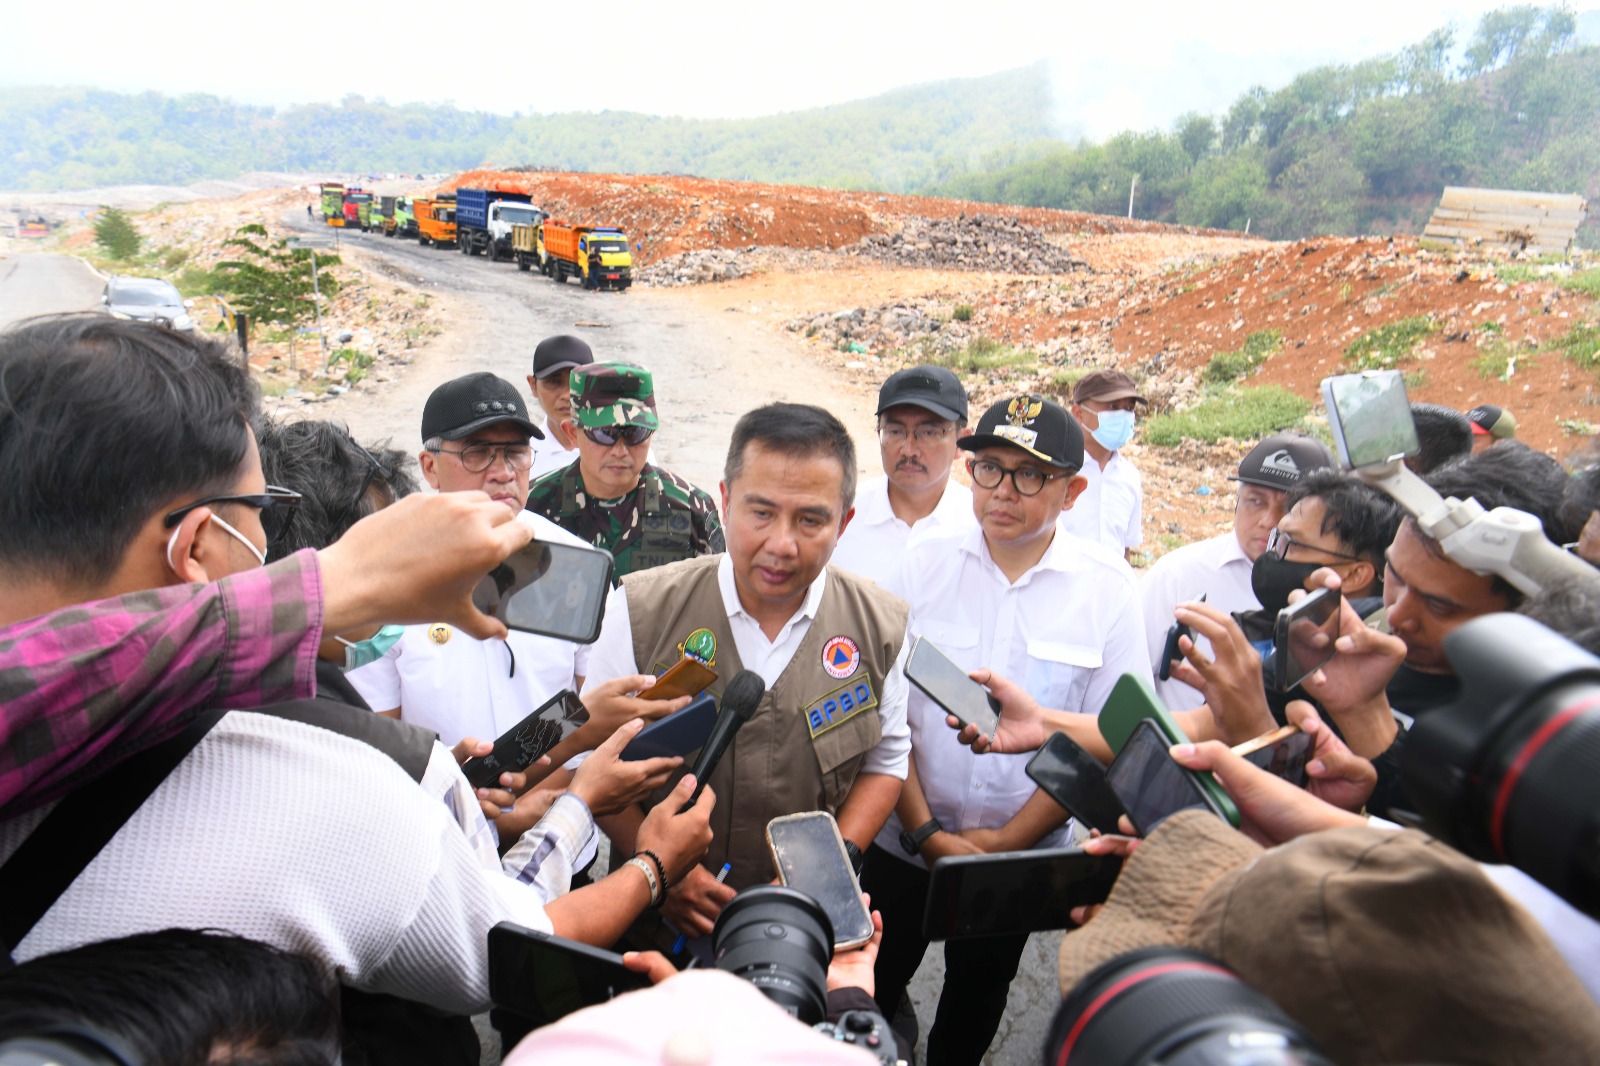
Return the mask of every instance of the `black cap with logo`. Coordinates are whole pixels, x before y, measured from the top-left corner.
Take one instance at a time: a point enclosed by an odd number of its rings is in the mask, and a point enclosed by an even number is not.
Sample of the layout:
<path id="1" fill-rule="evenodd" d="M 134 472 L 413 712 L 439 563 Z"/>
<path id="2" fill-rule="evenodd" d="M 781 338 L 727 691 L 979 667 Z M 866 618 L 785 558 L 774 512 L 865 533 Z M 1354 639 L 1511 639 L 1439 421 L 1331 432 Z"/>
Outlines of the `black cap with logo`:
<path id="1" fill-rule="evenodd" d="M 1236 473 L 1228 479 L 1286 492 L 1293 488 L 1307 474 L 1317 469 L 1336 467 L 1335 460 L 1326 447 L 1314 438 L 1299 434 L 1280 434 L 1264 439 L 1241 460 Z"/>
<path id="2" fill-rule="evenodd" d="M 891 407 L 905 405 L 920 407 L 942 418 L 964 425 L 968 417 L 968 398 L 959 378 L 948 368 L 937 366 L 919 366 L 898 371 L 890 376 L 880 388 L 878 407 L 876 413 L 880 415 Z"/>
<path id="3" fill-rule="evenodd" d="M 969 451 L 998 446 L 1012 446 L 1058 469 L 1077 471 L 1083 466 L 1083 432 L 1076 420 L 1061 406 L 1041 396 L 1029 394 L 1001 400 L 990 406 L 980 419 L 974 433 L 958 441 L 958 447 Z"/>
<path id="4" fill-rule="evenodd" d="M 459 440 L 486 426 L 501 423 L 510 423 L 525 431 L 533 438 L 544 439 L 542 431 L 529 419 L 521 397 L 511 384 L 491 373 L 479 372 L 454 379 L 436 388 L 425 403 L 422 420 L 422 439 Z"/>

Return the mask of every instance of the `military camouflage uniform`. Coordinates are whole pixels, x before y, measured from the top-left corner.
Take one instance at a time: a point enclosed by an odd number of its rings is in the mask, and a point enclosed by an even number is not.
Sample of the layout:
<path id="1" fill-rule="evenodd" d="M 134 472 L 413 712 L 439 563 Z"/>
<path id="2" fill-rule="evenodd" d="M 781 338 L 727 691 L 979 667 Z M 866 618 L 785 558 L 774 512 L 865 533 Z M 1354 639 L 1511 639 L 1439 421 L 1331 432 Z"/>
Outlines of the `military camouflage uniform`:
<path id="1" fill-rule="evenodd" d="M 647 463 L 641 471 L 640 482 L 634 491 L 616 501 L 599 501 L 585 491 L 577 460 L 567 467 L 545 475 L 531 485 L 527 507 L 584 540 L 613 552 L 616 560 L 615 577 L 693 557 L 725 551 L 725 542 L 713 497 L 677 476 Z"/>

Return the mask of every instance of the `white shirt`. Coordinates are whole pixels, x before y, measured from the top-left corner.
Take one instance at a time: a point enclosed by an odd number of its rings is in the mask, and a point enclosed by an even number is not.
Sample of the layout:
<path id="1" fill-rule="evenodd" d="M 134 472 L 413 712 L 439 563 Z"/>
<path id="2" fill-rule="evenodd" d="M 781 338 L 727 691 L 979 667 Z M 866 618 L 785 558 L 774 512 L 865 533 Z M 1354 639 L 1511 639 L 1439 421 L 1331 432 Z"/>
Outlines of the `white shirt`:
<path id="1" fill-rule="evenodd" d="M 480 641 L 446 624 L 409 625 L 398 642 L 378 660 L 344 675 L 374 710 L 401 709 L 401 720 L 434 731 L 448 747 L 468 736 L 492 741 L 511 729 L 558 692 L 576 687 L 576 679 L 585 675 L 590 649 L 576 643 L 512 630 L 505 640 Z M 537 539 L 582 545 L 582 541 L 545 519 L 524 510 L 517 518 L 534 526 Z"/>
<path id="2" fill-rule="evenodd" d="M 556 436 L 548 418 L 543 427 L 544 439 L 531 439 L 529 443 L 533 453 L 533 462 L 528 475 L 530 483 L 547 473 L 564 468 L 579 458 L 578 448 L 564 448 Z"/>
<path id="3" fill-rule="evenodd" d="M 1259 609 L 1260 605 L 1251 589 L 1252 563 L 1241 548 L 1232 529 L 1217 536 L 1181 547 L 1161 557 L 1147 570 L 1140 583 L 1147 644 L 1153 669 L 1158 671 L 1167 631 L 1175 620 L 1173 612 L 1177 604 L 1198 599 L 1202 593 L 1207 594 L 1207 605 L 1228 613 Z M 1189 709 L 1205 703 L 1201 692 L 1173 678 L 1163 682 L 1151 674 L 1158 695 L 1171 711 Z M 1192 636 L 1201 652 L 1210 657 L 1211 645 L 1206 637 L 1195 632 Z"/>
<path id="4" fill-rule="evenodd" d="M 908 549 L 890 588 L 910 603 L 912 636 L 928 639 L 965 671 L 987 666 L 1021 685 L 1046 708 L 1097 714 L 1122 673 L 1149 674 L 1140 606 L 1131 570 L 1117 552 L 1058 531 L 1042 559 L 1012 584 L 991 558 L 981 528 L 919 537 Z M 942 709 L 913 685 L 907 700 L 908 721 L 921 784 L 933 814 L 946 830 L 1002 827 L 1036 790 L 1024 769 L 1032 754 L 979 756 L 957 742 Z M 920 857 L 906 856 L 898 841 L 902 824 L 892 814 L 876 842 L 896 857 L 925 866 Z M 1065 846 L 1066 826 L 1039 840 L 1038 847 Z"/>
<path id="5" fill-rule="evenodd" d="M 901 555 L 912 536 L 945 529 L 966 529 L 976 526 L 971 490 L 954 479 L 949 479 L 934 511 L 910 526 L 894 514 L 888 495 L 887 476 L 869 481 L 858 490 L 854 517 L 839 540 L 830 561 L 833 565 L 882 584 L 895 572 Z"/>
<path id="6" fill-rule="evenodd" d="M 756 619 L 746 612 L 739 600 L 729 556 L 721 556 L 717 569 L 718 586 L 739 659 L 745 668 L 758 673 L 770 688 L 789 664 L 810 627 L 824 591 L 828 575 L 826 568 L 808 588 L 803 605 L 771 641 L 767 638 Z M 878 709 L 883 738 L 866 756 L 859 772 L 890 775 L 905 780 L 911 743 L 906 721 L 907 683 L 902 670 L 910 641 L 909 634 L 884 682 Z M 608 599 L 601 632 L 592 649 L 585 690 L 615 677 L 650 672 L 647 664 L 639 664 L 635 658 L 626 586 L 613 590 Z"/>
<path id="7" fill-rule="evenodd" d="M 1118 452 L 1113 452 L 1104 468 L 1086 451 L 1084 465 L 1079 471 L 1088 481 L 1088 485 L 1061 518 L 1062 528 L 1082 538 L 1100 543 L 1119 552 L 1142 545 L 1142 481 L 1138 470 Z"/>
<path id="8" fill-rule="evenodd" d="M 220 928 L 308 956 L 352 986 L 425 1002 L 454 1013 L 475 1013 L 488 1008 L 486 934 L 500 920 L 552 931 L 538 892 L 479 857 L 444 805 L 368 744 L 310 725 L 261 714 L 234 712 L 225 716 L 169 775 L 17 946 L 18 962 L 95 941 L 169 928 Z M 48 812 L 43 807 L 0 822 L 0 863 L 10 857 Z"/>

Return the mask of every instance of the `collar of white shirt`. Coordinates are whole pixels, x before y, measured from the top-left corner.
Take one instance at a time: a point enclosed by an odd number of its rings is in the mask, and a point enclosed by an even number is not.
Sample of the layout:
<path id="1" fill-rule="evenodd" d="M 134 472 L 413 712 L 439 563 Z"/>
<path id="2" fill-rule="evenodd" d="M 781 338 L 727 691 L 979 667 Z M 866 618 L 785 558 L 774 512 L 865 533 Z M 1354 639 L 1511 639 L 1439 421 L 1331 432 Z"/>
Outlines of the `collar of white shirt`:
<path id="1" fill-rule="evenodd" d="M 739 597 L 733 573 L 731 556 L 725 553 L 718 563 L 717 578 L 719 589 L 727 616 L 732 621 L 740 619 L 760 632 L 760 624 L 743 606 Z M 827 571 L 825 567 L 822 572 L 810 585 L 800 608 L 786 623 L 771 643 L 775 645 L 783 642 L 791 629 L 802 620 L 808 622 L 814 618 L 824 591 L 827 578 Z"/>
<path id="2" fill-rule="evenodd" d="M 1097 557 L 1116 569 L 1120 560 L 1101 545 L 1072 535 L 1057 527 L 1050 545 L 1039 561 L 1019 578 L 1014 584 L 1020 585 L 1026 583 L 1034 573 L 1045 571 L 1065 573 L 1081 572 L 1091 557 Z M 960 551 L 973 556 L 1004 579 L 1004 575 L 993 560 L 987 546 L 981 526 L 977 526 L 963 535 L 960 542 Z"/>
<path id="3" fill-rule="evenodd" d="M 892 508 L 888 493 L 889 482 L 886 476 L 867 483 L 857 495 L 855 516 L 853 520 L 870 526 L 899 521 Z M 922 521 L 934 526 L 943 526 L 959 522 L 963 517 L 972 518 L 972 504 L 970 492 L 952 477 L 948 482 L 935 509 Z"/>

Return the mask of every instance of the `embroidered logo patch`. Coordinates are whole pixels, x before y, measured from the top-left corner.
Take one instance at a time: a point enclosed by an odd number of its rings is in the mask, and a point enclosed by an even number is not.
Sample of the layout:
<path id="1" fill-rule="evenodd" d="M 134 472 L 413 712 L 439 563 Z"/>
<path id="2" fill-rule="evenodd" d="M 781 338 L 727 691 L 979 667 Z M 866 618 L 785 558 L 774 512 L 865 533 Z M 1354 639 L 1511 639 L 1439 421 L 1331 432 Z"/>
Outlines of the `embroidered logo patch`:
<path id="1" fill-rule="evenodd" d="M 439 623 L 429 627 L 428 634 L 430 640 L 437 645 L 442 645 L 446 643 L 450 640 L 452 633 L 451 629 L 447 624 Z"/>
<path id="2" fill-rule="evenodd" d="M 693 631 L 678 647 L 681 655 L 699 662 L 709 667 L 715 666 L 716 642 L 715 636 L 708 628 L 700 628 Z"/>
<path id="3" fill-rule="evenodd" d="M 870 676 L 865 676 L 852 684 L 847 684 L 810 702 L 805 712 L 809 731 L 814 740 L 823 733 L 864 711 L 876 707 L 879 702 L 873 688 Z"/>
<path id="4" fill-rule="evenodd" d="M 851 676 L 856 670 L 860 662 L 860 653 L 857 644 L 849 637 L 841 635 L 829 639 L 824 646 L 821 657 L 823 667 L 831 677 L 842 680 Z"/>

